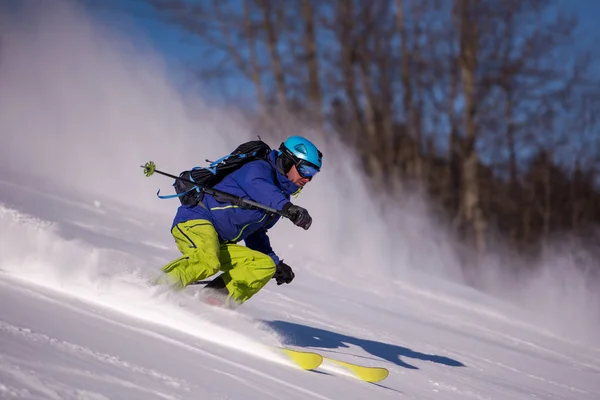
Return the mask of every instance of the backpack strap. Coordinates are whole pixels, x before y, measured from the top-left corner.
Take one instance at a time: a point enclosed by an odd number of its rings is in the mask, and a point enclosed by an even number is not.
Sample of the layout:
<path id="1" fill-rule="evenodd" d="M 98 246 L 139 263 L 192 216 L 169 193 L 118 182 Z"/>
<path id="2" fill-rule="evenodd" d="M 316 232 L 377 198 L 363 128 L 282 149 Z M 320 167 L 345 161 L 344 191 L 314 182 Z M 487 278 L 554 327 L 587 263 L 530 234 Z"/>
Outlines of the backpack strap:
<path id="1" fill-rule="evenodd" d="M 160 189 L 158 190 L 156 194 L 158 198 L 163 199 L 168 199 L 182 197 L 186 195 L 193 190 L 198 190 L 193 188 L 189 190 L 188 191 L 177 194 L 167 195 L 160 195 Z"/>
<path id="2" fill-rule="evenodd" d="M 233 155 L 229 154 L 222 157 L 215 161 L 210 163 L 208 167 L 195 167 L 192 169 L 198 169 L 202 168 L 206 169 L 212 173 L 214 175 L 216 175 L 216 170 L 219 164 L 227 159 Z"/>
<path id="3" fill-rule="evenodd" d="M 196 166 L 192 168 L 189 172 L 187 179 L 192 182 L 194 182 L 192 171 L 200 169 L 208 170 L 210 172 L 214 175 L 217 175 L 217 170 L 221 164 L 225 161 L 229 159 L 239 159 L 250 158 L 255 157 L 259 155 L 259 150 L 255 150 L 251 152 L 239 153 L 233 152 L 222 157 L 215 161 L 206 160 L 210 165 L 203 167 Z M 156 192 L 157 197 L 161 199 L 170 199 L 183 197 L 194 191 L 201 193 L 201 187 L 195 186 L 186 191 L 170 195 L 160 195 L 160 189 Z M 173 186 L 175 186 L 178 180 L 174 180 Z M 275 173 L 275 179 L 277 179 L 276 172 Z"/>
<path id="4" fill-rule="evenodd" d="M 158 190 L 156 194 L 158 198 L 163 199 L 170 199 L 175 198 L 182 197 L 190 193 L 190 192 L 195 190 L 195 191 L 199 192 L 201 191 L 199 187 L 195 186 L 184 192 L 176 194 L 170 195 L 160 195 L 160 189 Z M 195 166 L 190 170 L 189 179 L 190 181 L 195 182 L 191 173 L 191 171 L 201 169 L 207 169 L 214 173 L 211 169 L 205 167 L 201 167 Z M 172 186 L 175 186 L 177 180 L 175 180 Z"/>

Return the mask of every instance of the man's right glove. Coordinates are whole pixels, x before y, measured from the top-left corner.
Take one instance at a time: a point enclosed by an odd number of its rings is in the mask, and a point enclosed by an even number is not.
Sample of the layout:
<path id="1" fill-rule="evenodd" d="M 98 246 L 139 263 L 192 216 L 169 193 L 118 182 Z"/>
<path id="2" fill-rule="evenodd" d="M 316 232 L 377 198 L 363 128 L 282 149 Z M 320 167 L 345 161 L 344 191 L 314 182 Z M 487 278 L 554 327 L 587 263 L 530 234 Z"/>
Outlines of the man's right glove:
<path id="1" fill-rule="evenodd" d="M 306 230 L 311 226 L 312 222 L 312 218 L 306 209 L 292 204 L 291 202 L 287 202 L 283 207 L 282 211 L 289 216 L 290 220 L 297 226 L 301 227 Z"/>
<path id="2" fill-rule="evenodd" d="M 273 276 L 277 283 L 278 286 L 284 283 L 288 284 L 294 279 L 295 275 L 291 267 L 282 261 L 277 264 L 275 273 Z"/>

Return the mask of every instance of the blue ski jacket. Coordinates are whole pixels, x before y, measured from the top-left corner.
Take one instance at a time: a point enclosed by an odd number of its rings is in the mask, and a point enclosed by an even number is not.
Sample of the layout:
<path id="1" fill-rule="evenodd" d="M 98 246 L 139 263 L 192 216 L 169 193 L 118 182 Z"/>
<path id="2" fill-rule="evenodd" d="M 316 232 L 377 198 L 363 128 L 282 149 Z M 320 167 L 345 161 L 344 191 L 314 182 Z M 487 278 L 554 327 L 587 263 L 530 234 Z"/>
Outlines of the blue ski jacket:
<path id="1" fill-rule="evenodd" d="M 204 219 L 210 221 L 215 228 L 221 243 L 236 243 L 243 240 L 248 248 L 259 251 L 270 256 L 277 265 L 280 261 L 271 247 L 267 232 L 281 217 L 277 215 L 269 216 L 268 212 L 261 210 L 240 208 L 226 201 L 222 202 L 211 195 L 205 194 L 201 205 L 194 206 L 182 205 L 177 210 L 172 227 L 180 223 L 195 219 Z M 276 158 L 278 151 L 273 149 L 266 160 L 251 161 L 227 176 L 213 188 L 238 197 L 254 201 L 278 210 L 282 210 L 283 206 L 290 201 L 291 195 L 301 189 L 276 168 Z"/>

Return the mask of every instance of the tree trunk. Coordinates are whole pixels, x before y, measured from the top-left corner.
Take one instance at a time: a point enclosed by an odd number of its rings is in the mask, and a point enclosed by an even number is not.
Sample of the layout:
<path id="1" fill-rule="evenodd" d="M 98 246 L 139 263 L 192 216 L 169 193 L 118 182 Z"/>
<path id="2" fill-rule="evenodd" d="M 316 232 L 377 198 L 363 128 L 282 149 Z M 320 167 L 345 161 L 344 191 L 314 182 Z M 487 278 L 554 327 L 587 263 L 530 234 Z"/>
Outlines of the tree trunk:
<path id="1" fill-rule="evenodd" d="M 401 69 L 400 68 L 403 92 L 402 103 L 403 111 L 408 135 L 415 140 L 415 133 L 413 121 L 413 101 L 411 73 L 411 53 L 409 49 L 407 28 L 406 26 L 403 0 L 395 0 L 396 10 L 396 24 L 400 33 Z M 414 163 L 409 159 L 409 165 L 411 165 L 411 174 L 413 171 Z M 414 148 L 411 155 L 414 157 Z M 399 159 L 403 161 L 400 155 Z"/>
<path id="2" fill-rule="evenodd" d="M 342 56 L 341 63 L 343 79 L 343 85 L 346 97 L 350 105 L 350 125 L 349 132 L 344 132 L 351 135 L 353 143 L 353 147 L 359 149 L 364 149 L 363 143 L 360 139 L 359 134 L 362 124 L 361 112 L 356 87 L 356 81 L 354 69 L 354 65 L 355 53 L 353 35 L 354 24 L 353 15 L 353 7 L 352 0 L 341 0 L 339 4 L 339 19 L 340 31 L 338 37 Z"/>
<path id="3" fill-rule="evenodd" d="M 477 250 L 482 253 L 485 249 L 485 226 L 480 205 L 480 198 L 478 176 L 479 159 L 476 147 L 477 136 L 476 113 L 476 83 L 478 40 L 478 30 L 474 7 L 475 0 L 459 0 L 461 4 L 461 17 L 460 64 L 463 96 L 465 104 L 464 110 L 465 126 L 465 151 L 462 162 L 462 179 L 463 183 L 462 202 L 462 207 L 465 222 L 474 236 L 474 242 Z"/>
<path id="4" fill-rule="evenodd" d="M 449 97 L 447 105 L 447 110 L 449 122 L 448 151 L 448 180 L 449 192 L 448 192 L 450 208 L 453 213 L 452 217 L 454 228 L 458 227 L 462 217 L 460 203 L 461 184 L 460 161 L 462 158 L 462 153 L 459 148 L 459 119 L 456 112 L 456 103 L 459 93 L 459 58 L 456 52 L 456 42 L 461 41 L 457 33 L 460 27 L 460 19 L 459 4 L 456 0 L 453 9 L 453 22 L 452 27 L 446 38 L 448 45 L 451 50 L 451 57 L 449 61 Z"/>
<path id="5" fill-rule="evenodd" d="M 552 212 L 552 201 L 551 203 L 552 189 L 551 187 L 552 183 L 552 158 L 551 153 L 548 152 L 546 162 L 544 166 L 543 185 L 544 189 L 543 210 L 543 234 L 542 238 L 543 242 L 542 244 L 545 245 L 549 236 L 551 224 Z"/>
<path id="6" fill-rule="evenodd" d="M 381 136 L 383 151 L 382 163 L 385 165 L 386 175 L 388 181 L 390 194 L 393 196 L 399 194 L 402 189 L 402 177 L 400 171 L 399 164 L 396 160 L 394 144 L 395 140 L 394 135 L 394 72 L 395 62 L 392 47 L 393 36 L 384 31 L 378 33 L 374 41 L 374 50 L 377 57 L 377 62 L 379 82 L 378 81 L 379 98 L 378 107 L 381 121 L 380 128 L 382 132 Z"/>
<path id="7" fill-rule="evenodd" d="M 448 110 L 450 129 L 448 141 L 448 170 L 449 194 L 451 209 L 455 212 L 454 216 L 455 224 L 461 217 L 459 214 L 460 206 L 459 201 L 461 189 L 460 166 L 460 161 L 462 158 L 462 154 L 459 148 L 458 131 L 459 133 L 459 122 L 456 114 L 455 107 L 456 101 L 458 97 L 459 85 L 459 78 L 457 68 L 457 59 L 451 60 L 450 93 L 448 106 Z"/>
<path id="8" fill-rule="evenodd" d="M 413 169 L 414 177 L 417 181 L 421 181 L 423 176 L 423 127 L 422 123 L 423 107 L 423 95 L 424 87 L 423 73 L 424 65 L 422 64 L 420 44 L 421 38 L 421 29 L 420 22 L 423 13 L 418 2 L 414 2 L 413 5 L 414 28 L 415 44 L 413 48 L 411 60 L 414 66 L 415 74 L 415 85 L 412 93 L 414 105 L 412 107 L 411 124 L 414 131 L 414 140 Z"/>
<path id="9" fill-rule="evenodd" d="M 267 36 L 267 44 L 269 51 L 269 56 L 273 73 L 276 89 L 276 97 L 281 107 L 285 110 L 288 110 L 287 92 L 286 91 L 285 75 L 283 71 L 281 60 L 277 46 L 278 40 L 274 24 L 272 20 L 272 4 L 271 0 L 258 0 L 259 3 L 263 12 L 264 20 L 264 26 Z"/>
<path id="10" fill-rule="evenodd" d="M 244 31 L 249 44 L 250 54 L 250 67 L 249 76 L 253 83 L 255 88 L 257 99 L 260 109 L 260 118 L 264 121 L 268 114 L 266 107 L 267 107 L 266 100 L 262 84 L 260 68 L 256 51 L 256 38 L 255 29 L 253 26 L 251 18 L 252 8 L 252 3 L 249 1 L 244 1 Z"/>
<path id="11" fill-rule="evenodd" d="M 376 102 L 370 78 L 371 77 L 369 51 L 368 44 L 368 37 L 363 33 L 362 37 L 359 41 L 359 46 L 360 50 L 358 55 L 359 61 L 359 70 L 364 98 L 366 132 L 367 136 L 368 162 L 370 173 L 376 188 L 379 189 L 383 187 L 383 176 L 381 147 L 382 143 L 379 137 L 377 127 L 375 121 L 375 106 Z M 370 5 L 366 5 L 363 14 L 366 20 L 370 21 L 372 17 L 371 12 Z"/>
<path id="12" fill-rule="evenodd" d="M 512 95 L 509 88 L 506 91 L 507 96 L 505 110 L 505 117 L 507 125 L 507 143 L 509 154 L 509 170 L 511 186 L 515 186 L 518 181 L 518 170 L 516 158 L 515 133 L 515 125 L 513 117 L 513 106 Z"/>
<path id="13" fill-rule="evenodd" d="M 303 43 L 306 54 L 306 61 L 308 68 L 308 77 L 307 94 L 310 104 L 311 113 L 316 118 L 318 126 L 321 128 L 323 127 L 323 105 L 321 88 L 319 80 L 319 69 L 317 49 L 317 44 L 315 30 L 315 18 L 312 0 L 302 0 L 301 6 L 301 10 L 304 20 L 304 30 Z"/>

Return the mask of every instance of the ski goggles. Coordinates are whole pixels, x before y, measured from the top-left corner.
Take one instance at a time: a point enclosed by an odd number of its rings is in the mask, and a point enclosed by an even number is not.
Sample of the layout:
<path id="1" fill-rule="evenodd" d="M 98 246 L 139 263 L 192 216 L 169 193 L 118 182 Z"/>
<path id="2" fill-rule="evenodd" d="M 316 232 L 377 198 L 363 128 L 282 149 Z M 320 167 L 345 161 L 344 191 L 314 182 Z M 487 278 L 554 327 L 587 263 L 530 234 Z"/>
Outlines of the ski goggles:
<path id="1" fill-rule="evenodd" d="M 307 161 L 301 160 L 296 164 L 296 167 L 300 176 L 304 178 L 311 179 L 320 171 L 320 169 Z"/>

